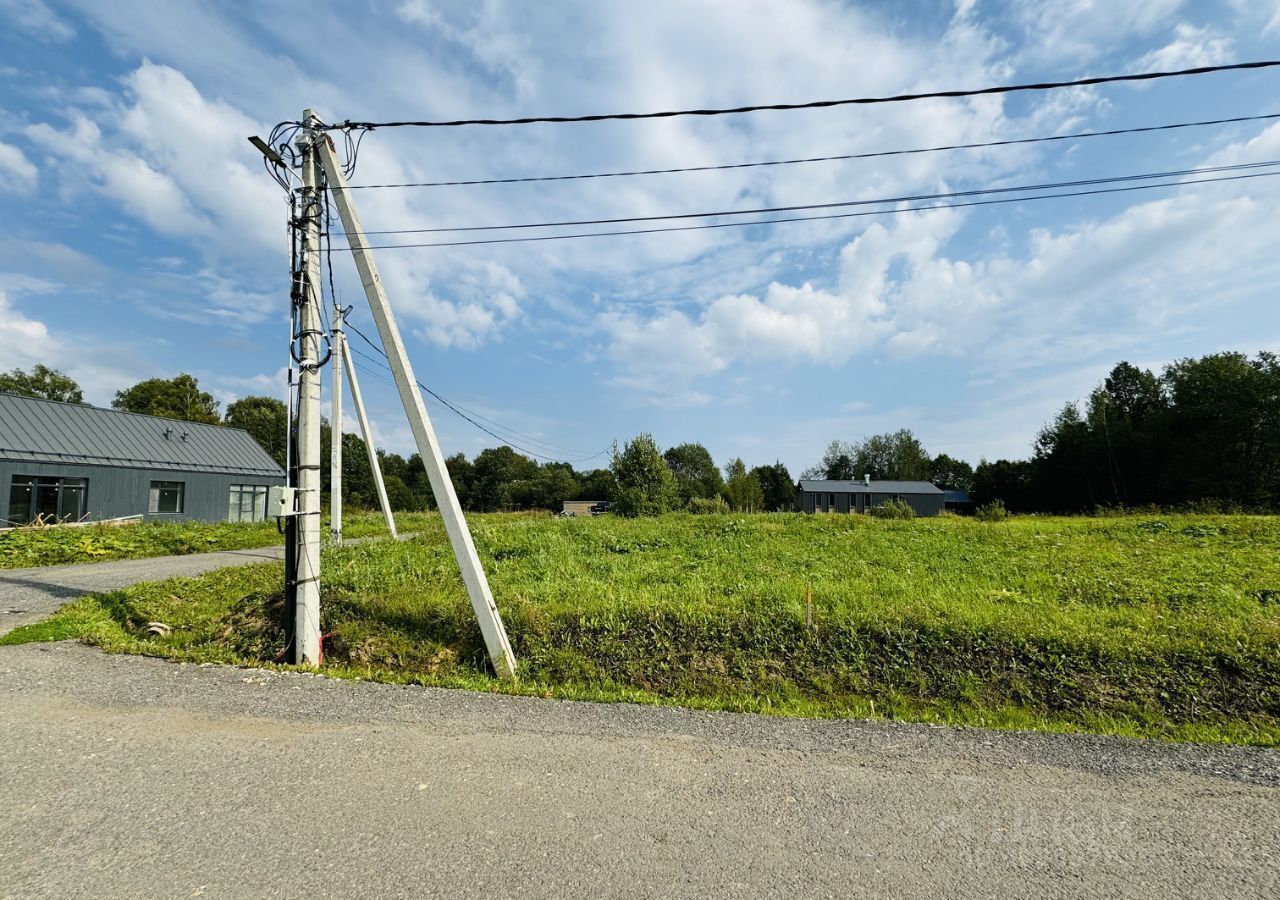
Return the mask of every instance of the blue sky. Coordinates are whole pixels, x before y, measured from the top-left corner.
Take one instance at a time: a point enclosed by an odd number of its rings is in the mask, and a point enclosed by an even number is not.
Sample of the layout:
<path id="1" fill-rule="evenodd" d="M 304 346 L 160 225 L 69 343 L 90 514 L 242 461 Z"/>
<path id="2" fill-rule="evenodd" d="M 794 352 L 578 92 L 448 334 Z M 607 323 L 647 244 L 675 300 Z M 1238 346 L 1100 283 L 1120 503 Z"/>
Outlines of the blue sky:
<path id="1" fill-rule="evenodd" d="M 246 139 L 313 106 L 328 121 L 578 114 L 827 99 L 1280 58 L 1280 0 L 842 3 L 686 2 L 536 3 L 506 2 L 240 3 L 0 1 L 0 369 L 43 362 L 71 372 L 97 404 L 138 379 L 189 371 L 220 400 L 283 392 L 288 284 L 284 203 Z M 1026 456 L 1035 433 L 1065 401 L 1083 397 L 1120 358 L 1147 366 L 1224 349 L 1279 349 L 1280 183 L 1259 179 L 1154 192 L 828 222 L 549 243 L 383 251 L 379 260 L 419 378 L 450 399 L 520 432 L 583 455 L 647 430 L 663 445 L 700 440 L 717 457 L 806 468 L 829 442 L 909 426 L 930 450 L 970 459 Z M 1280 72 L 1266 71 L 1027 95 L 699 119 L 375 132 L 365 140 L 353 183 L 454 180 L 713 164 L 915 147 L 1280 112 Z M 1280 158 L 1280 124 L 1254 123 L 1053 144 L 771 168 L 575 182 L 360 192 L 366 228 L 403 228 L 642 215 L 822 202 L 1093 177 Z M 381 445 L 406 453 L 413 443 L 392 389 L 371 370 L 362 380 Z M 494 440 L 431 403 L 445 451 L 473 454 Z M 367 334 L 373 330 L 350 259 L 335 257 L 338 290 Z"/>

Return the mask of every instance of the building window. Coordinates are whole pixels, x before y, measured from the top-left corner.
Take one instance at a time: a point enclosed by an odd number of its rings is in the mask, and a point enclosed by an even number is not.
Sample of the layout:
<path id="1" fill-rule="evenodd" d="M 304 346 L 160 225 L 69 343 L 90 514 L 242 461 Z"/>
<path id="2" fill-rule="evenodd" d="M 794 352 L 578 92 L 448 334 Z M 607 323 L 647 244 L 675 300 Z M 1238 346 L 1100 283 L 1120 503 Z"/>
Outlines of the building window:
<path id="1" fill-rule="evenodd" d="M 11 524 L 24 525 L 37 520 L 46 521 L 76 521 L 85 517 L 85 503 L 87 479 L 21 475 L 14 475 L 11 480 L 8 518 Z"/>
<path id="2" fill-rule="evenodd" d="M 266 504 L 268 488 L 262 485 L 238 484 L 231 484 L 230 489 L 228 512 L 228 522 L 253 522 L 265 520 Z"/>
<path id="3" fill-rule="evenodd" d="M 154 514 L 178 514 L 183 512 L 184 504 L 184 482 L 152 481 L 150 485 L 148 512 Z"/>

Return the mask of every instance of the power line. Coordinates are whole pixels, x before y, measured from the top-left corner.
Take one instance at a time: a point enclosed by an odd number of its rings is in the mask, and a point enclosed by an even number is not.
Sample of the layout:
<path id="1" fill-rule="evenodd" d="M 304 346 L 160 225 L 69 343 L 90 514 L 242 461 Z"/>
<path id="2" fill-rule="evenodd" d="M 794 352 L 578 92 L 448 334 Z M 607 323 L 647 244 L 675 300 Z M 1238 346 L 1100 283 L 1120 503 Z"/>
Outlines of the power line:
<path id="1" fill-rule="evenodd" d="M 613 120 L 637 120 L 695 116 L 704 117 L 749 113 L 763 111 L 780 111 L 894 103 L 926 99 L 955 98 L 1088 86 L 1111 83 L 1134 82 L 1233 71 L 1280 67 L 1280 60 L 1195 67 L 1180 70 L 1094 77 L 1072 80 L 995 86 L 983 88 L 910 93 L 887 96 L 792 103 L 751 105 L 730 108 L 690 109 L 640 113 L 621 113 L 569 116 L 544 116 L 507 119 L 413 120 L 377 122 L 347 120 L 339 124 L 319 126 L 326 130 L 345 130 L 405 127 L 452 127 L 474 125 L 522 125 L 540 123 L 568 123 Z"/>
<path id="2" fill-rule="evenodd" d="M 944 209 L 952 209 L 1128 192 L 1276 176 L 1279 172 L 1256 172 L 1251 174 L 1144 184 L 1047 194 L 1038 194 L 954 203 L 943 203 L 920 206 L 817 215 L 665 227 L 577 233 L 453 241 L 410 243 L 366 246 L 361 249 L 376 250 L 468 246 L 515 243 L 527 243 L 599 237 L 668 233 L 780 224 L 899 214 L 910 212 Z"/>
<path id="3" fill-rule="evenodd" d="M 487 428 L 471 417 L 482 419 L 495 427 L 533 443 L 555 450 L 559 450 L 572 454 L 581 454 L 581 451 L 550 444 L 532 436 L 523 434 L 454 403 L 426 386 L 420 381 L 416 381 L 417 386 L 458 415 L 501 442 L 532 456 L 551 462 L 582 462 L 597 458 L 610 450 L 609 447 L 588 455 L 584 455 L 574 459 L 561 459 L 543 455 L 530 450 Z M 376 352 L 383 357 L 382 361 L 373 358 L 356 347 L 351 347 L 352 351 L 372 363 L 385 367 L 386 352 L 378 347 L 359 329 L 347 320 L 346 325 L 371 347 Z M 369 373 L 395 387 L 394 382 L 374 372 Z"/>
<path id="4" fill-rule="evenodd" d="M 904 149 L 728 164 L 563 175 L 425 182 L 390 183 L 346 186 L 345 190 L 493 185 L 597 179 L 731 170 L 877 158 L 1053 142 L 1109 136 L 1157 132 L 1198 127 L 1277 119 L 1280 113 L 1275 113 L 1127 128 L 1080 132 L 1058 135 Z"/>
<path id="5" fill-rule="evenodd" d="M 1068 188 L 1186 176 L 1267 167 L 1280 165 L 1280 159 L 1241 164 L 1146 173 L 996 188 L 987 188 L 871 199 L 842 201 L 816 204 L 799 204 L 739 210 L 721 210 L 693 213 L 617 217 L 503 225 L 459 226 L 401 229 L 365 230 L 364 235 L 380 235 L 470 232 L 618 224 L 732 216 L 759 215 L 799 211 L 889 204 Z"/>

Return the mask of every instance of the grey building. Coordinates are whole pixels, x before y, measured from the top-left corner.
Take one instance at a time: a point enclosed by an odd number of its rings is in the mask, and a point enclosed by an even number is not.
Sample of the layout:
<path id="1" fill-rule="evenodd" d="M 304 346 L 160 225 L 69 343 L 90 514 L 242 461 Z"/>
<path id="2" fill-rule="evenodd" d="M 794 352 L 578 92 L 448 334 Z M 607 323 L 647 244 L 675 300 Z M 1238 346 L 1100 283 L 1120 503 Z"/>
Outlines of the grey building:
<path id="1" fill-rule="evenodd" d="M 892 499 L 900 499 L 909 504 L 918 516 L 936 516 L 944 509 L 944 491 L 929 482 L 910 481 L 873 480 L 867 475 L 862 481 L 800 480 L 799 507 L 805 513 L 833 512 L 838 513 L 863 513 Z"/>
<path id="2" fill-rule="evenodd" d="M 22 525 L 35 519 L 94 520 L 133 516 L 154 520 L 253 521 L 265 519 L 267 488 L 284 483 L 284 472 L 250 435 L 242 430 L 0 393 L 0 525 Z"/>

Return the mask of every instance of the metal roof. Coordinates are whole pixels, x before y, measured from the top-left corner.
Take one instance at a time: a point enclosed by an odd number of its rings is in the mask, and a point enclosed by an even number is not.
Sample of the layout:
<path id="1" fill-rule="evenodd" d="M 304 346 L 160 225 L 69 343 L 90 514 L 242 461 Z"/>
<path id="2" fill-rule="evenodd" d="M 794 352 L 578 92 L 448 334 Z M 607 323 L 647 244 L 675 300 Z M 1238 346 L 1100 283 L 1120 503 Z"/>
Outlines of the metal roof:
<path id="1" fill-rule="evenodd" d="M 865 492 L 907 494 L 941 494 L 942 490 L 931 483 L 922 481 L 871 480 L 869 487 L 864 480 L 800 480 L 801 491 L 840 493 L 860 493 Z"/>
<path id="2" fill-rule="evenodd" d="M 150 468 L 283 477 L 283 470 L 249 434 L 243 430 L 88 406 L 0 393 L 0 459 L 84 464 L 133 468 Z"/>
<path id="3" fill-rule="evenodd" d="M 948 503 L 969 503 L 973 501 L 969 492 L 961 489 L 944 489 L 944 501 Z"/>

